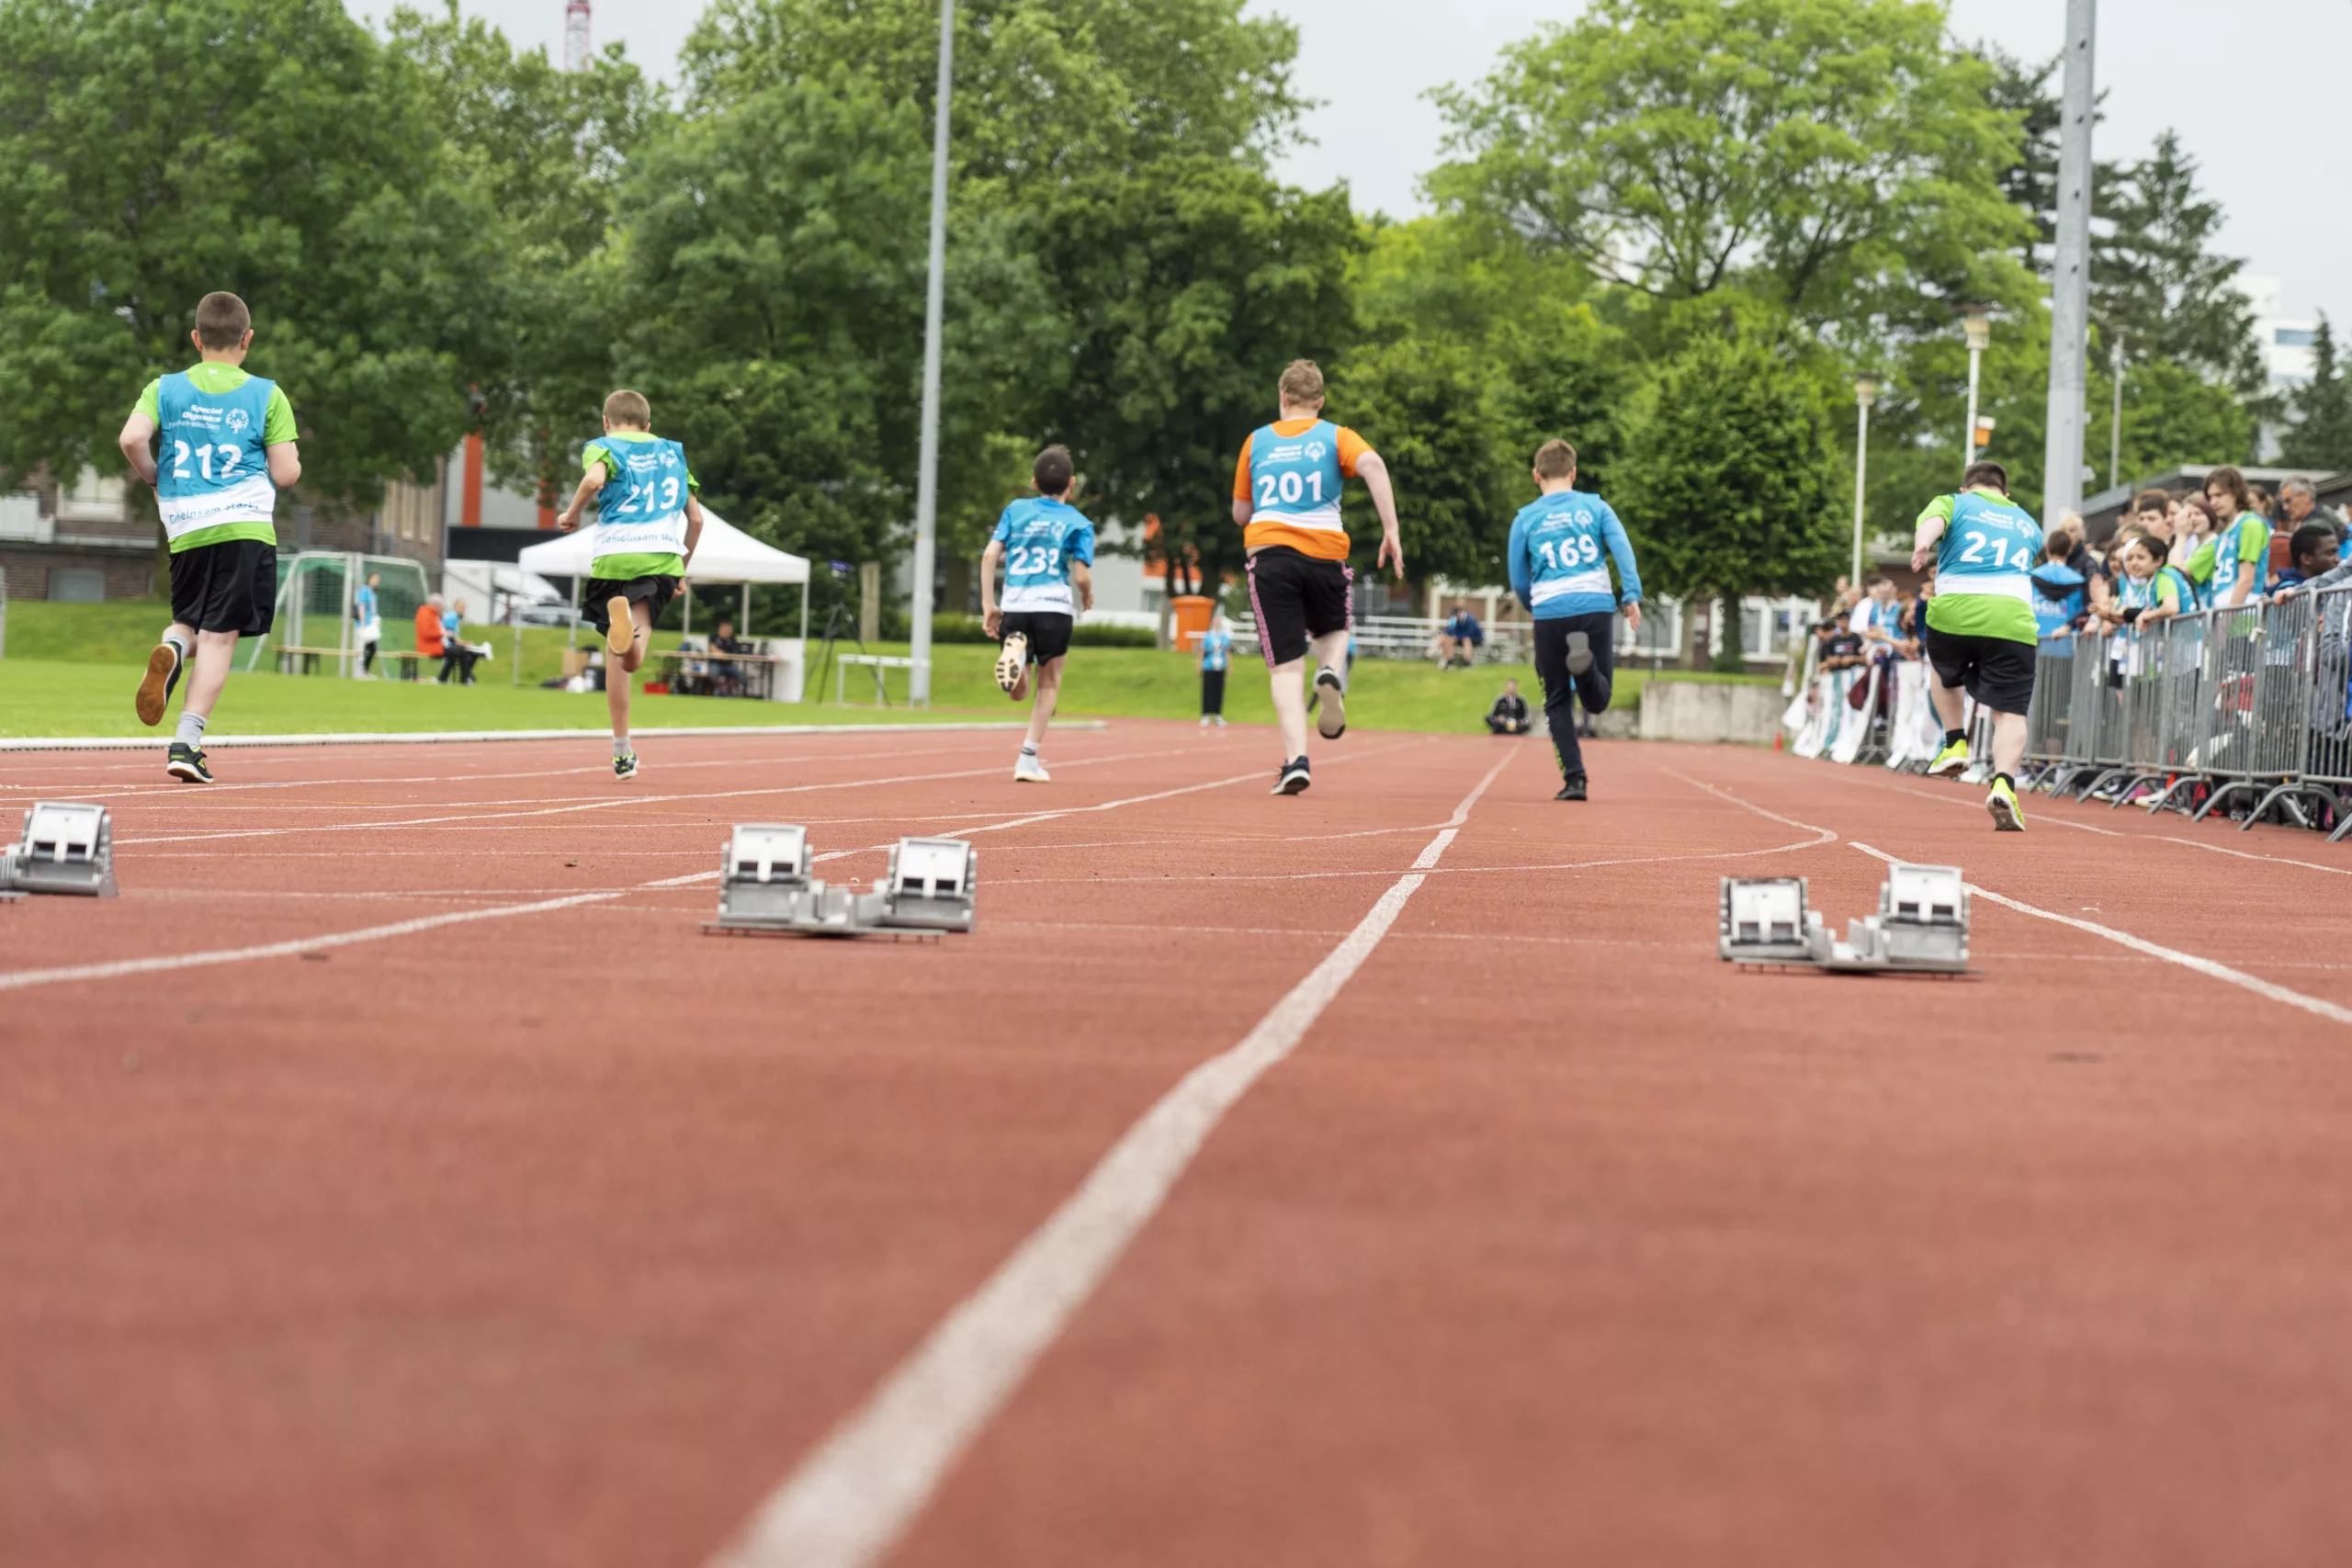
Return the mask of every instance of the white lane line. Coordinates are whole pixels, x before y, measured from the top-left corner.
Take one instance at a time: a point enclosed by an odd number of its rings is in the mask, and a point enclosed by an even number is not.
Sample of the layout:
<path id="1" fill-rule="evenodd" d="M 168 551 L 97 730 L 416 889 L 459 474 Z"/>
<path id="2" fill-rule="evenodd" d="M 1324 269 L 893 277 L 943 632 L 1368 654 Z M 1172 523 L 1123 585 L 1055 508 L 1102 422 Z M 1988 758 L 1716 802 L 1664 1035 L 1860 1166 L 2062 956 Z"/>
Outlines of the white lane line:
<path id="1" fill-rule="evenodd" d="M 207 737 L 209 747 L 293 749 L 342 746 L 463 745 L 488 742 L 561 743 L 601 739 L 605 732 L 594 725 L 569 728 L 521 730 L 349 732 L 266 735 L 222 735 Z M 661 727 L 635 730 L 638 737 L 665 739 L 718 738 L 752 739 L 816 737 L 841 734 L 899 734 L 1024 729 L 1025 720 L 749 726 Z M 151 750 L 166 743 L 156 736 L 61 738 L 0 738 L 0 753 L 116 751 Z M 1108 727 L 1102 719 L 1071 719 L 1054 726 L 1065 729 L 1099 729 Z"/>
<path id="2" fill-rule="evenodd" d="M 198 833 L 116 839 L 117 847 L 237 840 L 331 832 L 379 832 L 433 827 L 464 826 L 520 818 L 534 818 L 621 807 L 784 795 L 922 782 L 939 782 L 1003 774 L 1005 768 L 995 766 L 958 771 L 725 791 L 612 796 L 530 810 L 478 812 L 386 822 L 317 823 L 266 829 L 225 829 Z M 1060 766 L 1081 766 L 1171 755 L 1166 750 L 1085 759 Z M 640 827 L 700 826 L 674 823 L 630 824 L 632 831 Z"/>
<path id="3" fill-rule="evenodd" d="M 740 1538 L 713 1560 L 715 1568 L 863 1568 L 888 1550 L 928 1503 L 937 1486 L 1162 1204 L 1221 1119 L 1265 1073 L 1283 1060 L 1378 945 L 1425 877 L 1418 868 L 1397 878 L 1351 932 L 1236 1045 L 1192 1070 L 1121 1137 L 1069 1200 L 1017 1248 L 759 1508 Z M 1416 868 L 1433 866 L 1458 829 L 1449 826 L 1415 860 Z M 1455 809 L 1457 823 L 1511 759 L 1506 755 Z"/>
<path id="4" fill-rule="evenodd" d="M 2140 835 L 2235 858 L 2283 864 L 2340 875 L 2352 875 L 2352 868 L 2331 865 L 2294 858 L 2235 850 L 2173 835 Z"/>
<path id="5" fill-rule="evenodd" d="M 291 956 L 306 952 L 404 936 L 447 925 L 544 912 L 618 899 L 636 892 L 684 886 L 716 880 L 721 873 L 713 869 L 639 883 L 629 888 L 595 891 L 527 903 L 464 910 L 355 931 L 252 946 L 72 966 L 0 973 L 0 991 L 80 980 L 102 980 L 128 976 Z M 1094 805 L 1021 817 L 1005 822 L 966 829 L 965 832 L 985 832 L 1061 817 L 1157 801 L 1263 776 L 1260 772 Z M 833 852 L 812 858 L 827 862 L 888 849 L 888 844 Z"/>
<path id="6" fill-rule="evenodd" d="M 2175 950 L 2116 929 L 2027 904 L 1970 883 L 1971 893 L 2005 908 L 2092 934 L 2143 954 L 2162 960 L 2339 1023 L 2352 1024 L 2352 1009 L 2305 995 L 2206 958 Z M 1897 863 L 1897 858 L 1855 840 L 1852 847 L 1884 863 Z"/>

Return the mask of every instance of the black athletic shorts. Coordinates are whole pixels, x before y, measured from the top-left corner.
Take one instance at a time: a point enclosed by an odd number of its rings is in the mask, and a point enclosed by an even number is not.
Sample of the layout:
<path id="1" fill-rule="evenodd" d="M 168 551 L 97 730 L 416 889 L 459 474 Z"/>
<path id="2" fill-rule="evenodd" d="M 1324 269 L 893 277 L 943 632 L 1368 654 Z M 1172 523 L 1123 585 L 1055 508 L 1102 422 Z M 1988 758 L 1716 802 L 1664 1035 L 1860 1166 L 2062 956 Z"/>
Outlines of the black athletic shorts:
<path id="1" fill-rule="evenodd" d="M 277 585 L 277 553 L 274 544 L 256 540 L 232 539 L 178 551 L 170 556 L 171 606 L 174 622 L 205 632 L 261 636 L 272 630 Z"/>
<path id="2" fill-rule="evenodd" d="M 662 575 L 622 580 L 591 578 L 583 587 L 582 618 L 601 632 L 609 632 L 608 600 L 619 596 L 633 604 L 643 600 L 650 603 L 652 618 L 656 623 L 680 587 L 681 580 L 676 576 Z"/>
<path id="3" fill-rule="evenodd" d="M 1305 659 L 1309 639 L 1351 629 L 1351 570 L 1345 562 L 1314 558 L 1288 546 L 1269 546 L 1248 556 L 1250 592 L 1262 655 L 1270 668 Z"/>
<path id="4" fill-rule="evenodd" d="M 1066 656 L 1071 644 L 1074 618 L 1071 613 L 1048 611 L 1002 611 L 1001 617 L 1001 638 L 1021 634 L 1028 638 L 1028 661 L 1038 664 Z"/>
<path id="5" fill-rule="evenodd" d="M 1979 704 L 1996 712 L 2020 716 L 2028 714 L 2035 683 L 2036 646 L 2002 637 L 1950 634 L 1930 626 L 1926 628 L 1925 649 L 1939 682 L 1948 689 L 1963 687 Z"/>

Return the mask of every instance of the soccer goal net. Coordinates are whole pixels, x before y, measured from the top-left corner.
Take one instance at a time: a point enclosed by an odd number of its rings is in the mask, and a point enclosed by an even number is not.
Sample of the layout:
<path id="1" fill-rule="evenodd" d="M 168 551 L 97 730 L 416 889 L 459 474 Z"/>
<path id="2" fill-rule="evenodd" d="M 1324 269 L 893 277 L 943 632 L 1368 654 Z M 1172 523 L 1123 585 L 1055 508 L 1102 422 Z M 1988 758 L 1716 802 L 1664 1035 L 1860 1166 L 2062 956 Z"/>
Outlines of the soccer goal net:
<path id="1" fill-rule="evenodd" d="M 357 670 L 362 638 L 359 590 L 376 577 L 376 617 L 381 627 L 380 648 L 403 652 L 413 649 L 413 618 L 430 592 L 424 566 L 407 558 L 310 551 L 280 556 L 274 629 L 266 637 L 254 639 L 245 667 L 255 668 L 267 645 L 277 649 L 298 649 L 335 656 L 338 673 L 348 676 Z"/>

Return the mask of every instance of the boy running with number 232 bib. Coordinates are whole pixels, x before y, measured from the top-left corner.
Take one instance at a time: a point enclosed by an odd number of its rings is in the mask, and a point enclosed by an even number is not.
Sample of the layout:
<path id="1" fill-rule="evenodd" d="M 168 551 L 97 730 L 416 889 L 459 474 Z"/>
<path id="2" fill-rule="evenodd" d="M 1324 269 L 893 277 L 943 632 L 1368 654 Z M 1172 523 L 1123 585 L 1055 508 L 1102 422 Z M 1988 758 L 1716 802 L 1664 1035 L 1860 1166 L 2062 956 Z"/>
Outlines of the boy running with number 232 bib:
<path id="1" fill-rule="evenodd" d="M 994 672 L 1001 687 L 1016 702 L 1030 692 L 1030 664 L 1035 666 L 1034 710 L 1013 774 L 1015 782 L 1044 783 L 1050 780 L 1038 750 L 1054 713 L 1077 611 L 1091 607 L 1095 534 L 1091 521 L 1068 502 L 1074 482 L 1073 458 L 1065 446 L 1045 447 L 1032 465 L 1036 496 L 1014 501 L 1005 508 L 983 556 L 980 580 L 984 633 L 1003 642 Z M 995 575 L 1001 562 L 1006 573 L 1001 605 L 996 597 Z"/>

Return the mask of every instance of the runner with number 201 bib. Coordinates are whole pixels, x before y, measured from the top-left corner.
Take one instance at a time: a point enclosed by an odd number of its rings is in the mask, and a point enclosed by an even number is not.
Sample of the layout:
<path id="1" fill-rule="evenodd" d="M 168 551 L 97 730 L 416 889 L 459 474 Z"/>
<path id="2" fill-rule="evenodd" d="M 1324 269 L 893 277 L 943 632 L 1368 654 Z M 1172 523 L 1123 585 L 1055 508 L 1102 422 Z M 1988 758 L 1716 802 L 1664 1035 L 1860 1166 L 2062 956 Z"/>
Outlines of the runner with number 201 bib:
<path id="1" fill-rule="evenodd" d="M 1323 420 L 1324 380 L 1316 363 L 1299 359 L 1285 369 L 1279 381 L 1280 419 L 1250 434 L 1242 446 L 1234 480 L 1232 515 L 1244 527 L 1250 597 L 1283 746 L 1283 761 L 1272 794 L 1297 795 L 1311 784 L 1306 747 L 1307 698 L 1302 679 L 1307 658 L 1313 656 L 1317 730 L 1328 740 L 1345 733 L 1345 656 L 1351 625 L 1350 542 L 1340 515 L 1340 492 L 1346 477 L 1361 477 L 1371 494 L 1384 531 L 1376 566 L 1391 566 L 1401 581 L 1404 567 L 1393 488 L 1385 463 L 1355 432 Z"/>

